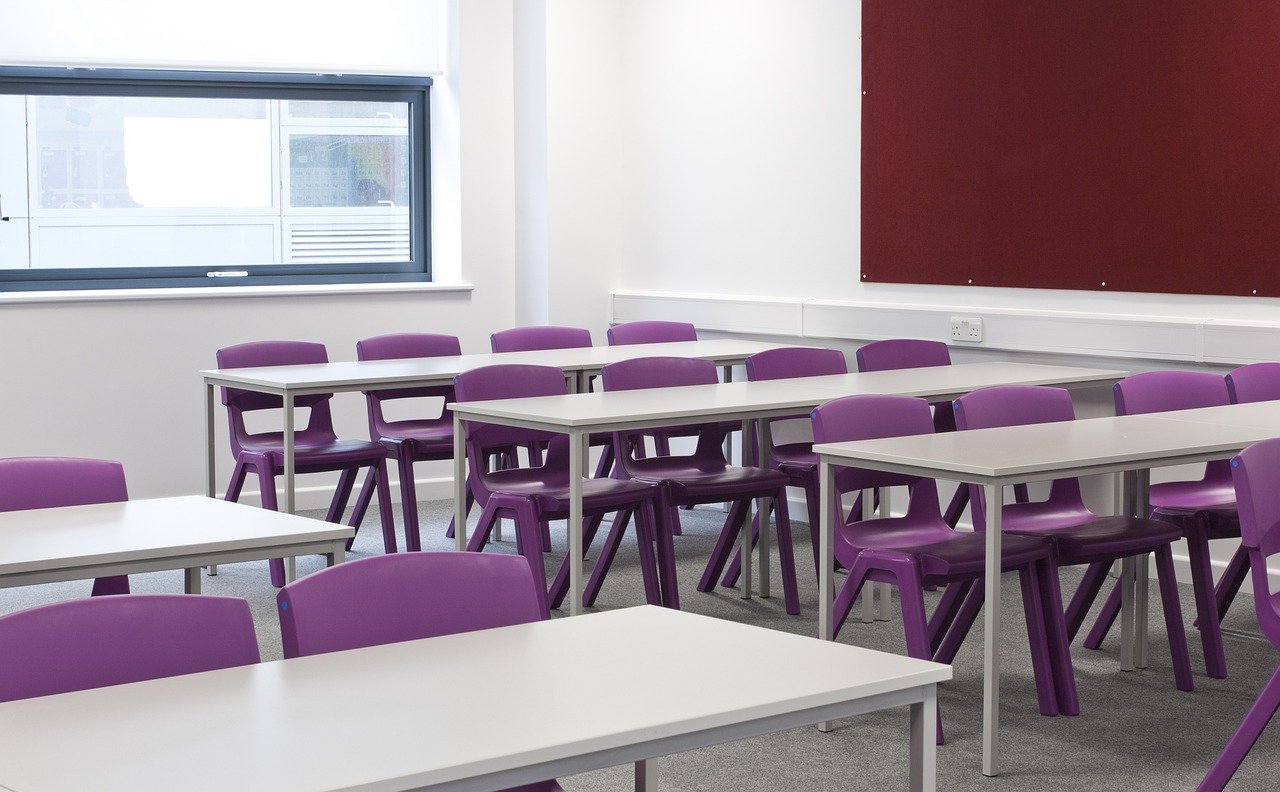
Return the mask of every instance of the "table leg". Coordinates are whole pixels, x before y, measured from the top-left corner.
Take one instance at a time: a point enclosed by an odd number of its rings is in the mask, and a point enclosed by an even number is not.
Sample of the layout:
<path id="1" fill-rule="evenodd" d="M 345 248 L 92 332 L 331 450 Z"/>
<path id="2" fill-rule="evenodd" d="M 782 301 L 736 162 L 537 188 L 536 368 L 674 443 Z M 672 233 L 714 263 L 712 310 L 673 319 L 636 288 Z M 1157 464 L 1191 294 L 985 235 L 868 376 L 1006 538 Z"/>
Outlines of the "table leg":
<path id="1" fill-rule="evenodd" d="M 909 721 L 910 725 L 910 764 L 909 789 L 913 792 L 936 792 L 936 735 L 937 687 L 935 683 L 924 686 L 923 702 L 910 705 Z"/>
<path id="2" fill-rule="evenodd" d="M 289 514 L 295 513 L 295 404 L 294 395 L 286 390 L 283 396 L 284 416 L 284 429 L 283 433 L 284 447 L 285 512 Z"/>
<path id="3" fill-rule="evenodd" d="M 731 465 L 733 461 L 733 442 L 731 433 L 726 433 L 723 443 L 723 450 L 725 458 Z M 728 383 L 733 381 L 733 365 L 726 365 L 722 367 L 723 375 L 723 382 Z M 726 512 L 730 511 L 731 504 L 727 502 L 722 505 L 722 509 Z M 747 453 L 746 435 L 744 434 L 744 443 L 743 454 Z M 742 461 L 742 465 L 746 465 L 745 456 Z"/>
<path id="4" fill-rule="evenodd" d="M 634 763 L 635 771 L 634 788 L 636 792 L 658 792 L 660 786 L 658 768 L 660 760 L 655 758 L 647 760 L 640 760 Z"/>
<path id="5" fill-rule="evenodd" d="M 741 564 L 740 582 L 741 586 L 741 599 L 751 599 L 753 582 L 752 566 L 751 527 L 752 520 L 749 513 L 743 522 L 739 537 Z M 750 443 L 745 442 L 751 430 L 751 420 L 742 420 L 742 431 L 744 439 L 742 446 L 742 461 L 745 467 L 748 462 L 748 458 L 751 454 Z M 757 509 L 762 509 L 761 500 L 757 505 Z M 762 594 L 764 584 L 762 580 Z"/>
<path id="6" fill-rule="evenodd" d="M 989 525 L 986 534 L 984 647 L 983 738 L 983 774 L 994 777 L 999 771 L 999 706 L 1000 644 L 1001 551 L 1002 509 L 993 507 L 988 510 Z M 986 503 L 996 505 L 1002 503 L 1003 485 L 984 485 Z"/>
<path id="7" fill-rule="evenodd" d="M 195 567 L 193 568 L 188 568 L 184 570 L 184 593 L 197 595 L 201 593 L 201 567 Z"/>
<path id="8" fill-rule="evenodd" d="M 819 460 L 820 513 L 819 518 L 818 593 L 819 621 L 818 628 L 818 637 L 823 640 L 833 640 L 834 558 L 834 543 L 833 539 L 834 525 L 833 515 L 835 507 L 835 468 L 824 458 Z M 832 728 L 829 722 L 818 723 L 818 729 L 825 732 Z"/>
<path id="9" fill-rule="evenodd" d="M 578 430 L 572 430 L 568 433 L 570 448 L 570 506 L 567 530 L 569 547 L 570 579 L 569 597 L 570 615 L 578 615 L 583 612 L 583 502 L 582 498 L 583 480 L 588 474 L 586 468 L 588 459 L 587 448 L 588 435 Z"/>
<path id="10" fill-rule="evenodd" d="M 861 623 L 872 623 L 876 620 L 875 603 L 875 595 L 878 584 L 870 583 L 863 586 L 860 596 L 861 614 L 860 619 Z M 865 521 L 874 518 L 874 500 L 875 490 L 865 488 L 861 493 L 861 519 Z"/>
<path id="11" fill-rule="evenodd" d="M 771 575 L 770 551 L 771 547 L 770 517 L 771 499 L 765 498 L 758 501 L 760 519 L 759 560 L 759 596 L 766 598 L 770 597 Z M 761 419 L 755 422 L 759 428 L 758 435 L 759 456 L 757 466 L 766 470 L 770 468 L 771 431 L 768 419 Z M 785 488 L 782 495 L 785 497 Z"/>
<path id="12" fill-rule="evenodd" d="M 455 512 L 454 516 L 455 534 L 455 546 L 458 551 L 465 551 L 467 546 L 466 503 L 466 475 L 467 463 L 463 421 L 459 415 L 455 413 L 453 421 L 454 441 L 453 455 L 454 471 L 454 486 Z"/>
<path id="13" fill-rule="evenodd" d="M 1144 554 L 1136 559 L 1134 603 L 1135 611 L 1135 632 L 1134 663 L 1136 667 L 1144 669 L 1148 667 L 1149 642 L 1148 635 L 1149 564 L 1150 554 Z M 1137 471 L 1137 479 L 1136 516 L 1147 519 L 1149 512 L 1149 493 L 1150 473 L 1148 469 Z"/>
<path id="14" fill-rule="evenodd" d="M 892 621 L 892 586 L 887 583 L 877 583 L 876 588 L 878 600 L 878 611 L 875 618 L 879 621 Z M 892 517 L 891 506 L 891 488 L 879 488 L 880 498 L 880 510 L 879 517 L 884 518 Z"/>
<path id="15" fill-rule="evenodd" d="M 1134 671 L 1135 623 L 1135 613 L 1134 590 L 1136 571 L 1135 558 L 1129 557 L 1122 560 L 1121 589 L 1121 671 Z M 1137 513 L 1138 485 L 1137 471 L 1126 471 L 1124 478 L 1124 515 L 1132 516 Z"/>
<path id="16" fill-rule="evenodd" d="M 284 559 L 286 583 L 291 583 L 297 579 L 297 571 L 296 556 L 289 556 Z"/>
<path id="17" fill-rule="evenodd" d="M 214 434 L 215 430 L 215 386 L 206 380 L 204 389 L 205 423 L 205 447 L 206 456 L 205 460 L 206 472 L 205 491 L 206 497 L 216 497 L 216 459 Z"/>
<path id="18" fill-rule="evenodd" d="M 327 566 L 331 567 L 343 563 L 345 559 L 345 539 L 334 543 L 330 552 L 326 556 Z"/>

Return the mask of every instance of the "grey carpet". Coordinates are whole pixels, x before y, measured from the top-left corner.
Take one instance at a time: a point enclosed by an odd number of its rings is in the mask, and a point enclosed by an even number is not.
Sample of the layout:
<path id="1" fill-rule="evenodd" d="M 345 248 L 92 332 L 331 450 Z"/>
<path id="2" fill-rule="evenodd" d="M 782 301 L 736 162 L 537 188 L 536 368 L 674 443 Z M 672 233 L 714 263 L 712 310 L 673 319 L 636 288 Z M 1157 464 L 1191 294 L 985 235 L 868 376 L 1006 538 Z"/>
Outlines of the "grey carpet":
<path id="1" fill-rule="evenodd" d="M 981 619 L 955 662 L 953 681 L 943 686 L 940 697 L 948 743 L 938 748 L 939 788 L 949 790 L 1193 790 L 1280 659 L 1275 649 L 1257 634 L 1252 598 L 1242 594 L 1227 620 L 1226 650 L 1231 677 L 1218 681 L 1205 677 L 1197 632 L 1187 629 L 1197 691 L 1185 694 L 1174 689 L 1162 616 L 1154 587 L 1151 599 L 1151 661 L 1147 671 L 1119 672 L 1117 641 L 1114 634 L 1099 652 L 1072 647 L 1083 713 L 1077 717 L 1042 717 L 1037 713 L 1017 580 L 1008 575 L 1005 584 L 1001 726 L 1005 773 L 993 780 L 980 775 L 981 675 Z M 674 790 L 898 790 L 906 785 L 906 712 L 889 711 L 846 721 L 825 735 L 809 727 L 664 758 L 661 772 L 665 787 Z M 816 630 L 817 600 L 806 526 L 796 524 L 802 615 L 786 616 L 780 597 L 745 601 L 733 589 L 705 595 L 694 588 L 724 515 L 712 508 L 682 513 L 685 535 L 677 539 L 682 605 L 689 611 L 807 635 Z M 224 566 L 216 578 L 205 577 L 205 593 L 245 597 L 251 603 L 264 661 L 280 658 L 280 640 L 265 562 Z M 600 596 L 597 609 L 619 608 L 644 602 L 634 543 L 623 547 Z M 1276 790 L 1274 766 L 1280 755 L 1280 726 L 1272 725 L 1238 773 L 1229 790 Z M 0 590 L 0 613 L 88 594 L 88 581 Z M 839 640 L 900 654 L 905 646 L 895 607 L 895 621 L 875 624 L 848 623 Z M 629 789 L 631 768 L 625 766 L 561 780 L 570 792 Z M 452 503 L 441 501 L 422 504 L 423 545 L 428 549 L 452 549 L 442 534 Z M 181 573 L 167 572 L 133 576 L 134 592 L 181 592 Z M 350 558 L 382 552 L 375 517 L 363 527 Z M 549 571 L 563 554 L 563 524 L 552 528 L 557 551 L 548 560 Z M 1180 588 L 1187 625 L 1193 610 L 1190 586 Z M 319 557 L 299 559 L 299 575 L 320 568 Z M 1064 569 L 1063 586 L 1068 597 L 1079 575 Z M 493 552 L 514 552 L 512 541 L 495 544 Z M 761 674 L 786 674 L 787 668 L 761 668 Z M 780 593 L 775 554 L 774 587 Z"/>

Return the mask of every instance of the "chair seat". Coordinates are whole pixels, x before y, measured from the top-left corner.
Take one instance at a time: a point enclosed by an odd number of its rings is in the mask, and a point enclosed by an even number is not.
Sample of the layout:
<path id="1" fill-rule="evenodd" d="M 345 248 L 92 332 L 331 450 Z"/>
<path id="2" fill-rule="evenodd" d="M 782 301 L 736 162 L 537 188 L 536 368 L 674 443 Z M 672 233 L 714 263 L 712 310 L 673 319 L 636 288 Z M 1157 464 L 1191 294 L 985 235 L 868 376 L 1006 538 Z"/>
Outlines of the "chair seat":
<path id="1" fill-rule="evenodd" d="M 1240 538 L 1240 527 L 1238 514 L 1233 504 L 1200 509 L 1173 507 L 1164 507 L 1153 509 L 1151 517 L 1178 526 L 1185 534 L 1195 522 L 1203 526 L 1209 539 Z"/>
<path id="2" fill-rule="evenodd" d="M 449 445 L 452 450 L 453 432 L 452 423 L 442 423 L 438 420 L 406 420 L 386 424 L 382 427 L 381 436 L 386 439 L 393 440 L 410 440 L 425 444 L 443 443 Z"/>
<path id="3" fill-rule="evenodd" d="M 533 498 L 540 513 L 551 520 L 568 514 L 570 498 L 568 475 L 550 477 L 542 468 L 516 468 L 491 473 L 491 487 L 495 496 L 505 495 L 517 498 Z M 584 512 L 615 510 L 618 506 L 643 500 L 654 495 L 654 485 L 643 481 L 602 478 L 583 479 L 582 496 Z"/>
<path id="4" fill-rule="evenodd" d="M 804 442 L 788 444 L 775 445 L 771 452 L 771 458 L 779 468 L 793 468 L 809 470 L 816 470 L 819 462 L 817 454 L 813 452 L 811 443 Z"/>
<path id="5" fill-rule="evenodd" d="M 1153 509 L 1161 509 L 1194 510 L 1231 505 L 1235 503 L 1235 492 L 1230 479 L 1223 481 L 1185 481 L 1158 483 L 1150 487 L 1149 501 Z"/>
<path id="6" fill-rule="evenodd" d="M 693 457 L 661 457 L 634 461 L 632 473 L 636 480 L 654 484 L 664 483 L 667 487 L 672 502 L 679 505 L 685 502 L 705 502 L 722 497 L 727 501 L 747 497 L 763 497 L 775 494 L 779 488 L 788 486 L 789 476 L 781 471 L 750 467 L 734 467 L 702 462 Z"/>
<path id="7" fill-rule="evenodd" d="M 867 525 L 857 522 L 844 525 L 839 529 L 835 548 L 837 560 L 846 567 L 852 567 L 862 549 L 899 550 L 916 556 L 926 577 L 948 578 L 953 579 L 981 575 L 985 569 L 985 533 L 958 533 L 940 521 L 937 525 L 922 525 L 917 521 L 908 523 L 905 518 L 878 519 Z M 1006 534 L 1002 536 L 1001 552 L 1002 570 L 1012 570 L 1048 555 L 1050 548 L 1048 543 L 1036 537 Z"/>
<path id="8" fill-rule="evenodd" d="M 382 444 L 363 440 L 321 440 L 299 439 L 295 445 L 295 467 L 298 472 L 309 472 L 307 468 L 322 470 L 336 469 L 348 465 L 368 464 L 386 458 L 387 450 Z M 257 435 L 242 444 L 245 453 L 261 458 L 278 470 L 283 468 L 284 453 L 283 442 L 278 432 L 264 435 Z"/>
<path id="9" fill-rule="evenodd" d="M 1033 528 L 1007 529 L 1020 535 L 1044 537 L 1054 544 L 1060 563 L 1070 565 L 1131 555 L 1153 551 L 1181 538 L 1183 532 L 1177 525 L 1159 520 L 1105 515 L 1074 525 Z"/>

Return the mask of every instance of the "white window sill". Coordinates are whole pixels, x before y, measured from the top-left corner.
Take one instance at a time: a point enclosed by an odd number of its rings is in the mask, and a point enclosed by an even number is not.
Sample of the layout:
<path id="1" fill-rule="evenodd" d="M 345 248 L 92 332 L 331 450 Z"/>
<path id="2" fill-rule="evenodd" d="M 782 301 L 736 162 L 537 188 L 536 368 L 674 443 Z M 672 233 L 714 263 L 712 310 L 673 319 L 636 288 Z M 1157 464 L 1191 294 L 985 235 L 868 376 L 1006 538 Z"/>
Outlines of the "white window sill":
<path id="1" fill-rule="evenodd" d="M 304 295 L 377 294 L 461 292 L 474 291 L 474 285 L 467 283 L 437 283 L 403 282 L 394 283 L 281 285 L 263 286 L 157 288 L 13 292 L 0 292 L 0 304 L 23 304 L 83 302 L 253 298 Z"/>

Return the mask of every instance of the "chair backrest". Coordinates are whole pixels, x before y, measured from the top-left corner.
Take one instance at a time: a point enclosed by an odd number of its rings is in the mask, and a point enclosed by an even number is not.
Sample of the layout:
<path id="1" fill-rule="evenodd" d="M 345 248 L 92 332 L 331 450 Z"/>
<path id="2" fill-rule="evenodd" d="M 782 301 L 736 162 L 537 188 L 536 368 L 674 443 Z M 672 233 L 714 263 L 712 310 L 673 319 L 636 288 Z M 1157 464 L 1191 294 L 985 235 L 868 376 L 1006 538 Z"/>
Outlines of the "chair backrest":
<path id="1" fill-rule="evenodd" d="M 250 368 L 286 365 L 321 364 L 329 362 L 324 344 L 295 341 L 263 341 L 245 343 L 216 350 L 218 368 Z M 232 450 L 238 454 L 252 436 L 245 427 L 244 413 L 270 409 L 283 409 L 283 397 L 276 395 L 223 387 L 221 391 L 223 403 L 227 406 Z M 322 393 L 295 397 L 295 407 L 307 407 L 310 411 L 307 427 L 294 430 L 298 442 L 331 440 L 335 437 L 329 404 L 332 394 Z"/>
<path id="2" fill-rule="evenodd" d="M 1131 375 L 1112 386 L 1116 415 L 1132 415 L 1225 405 L 1231 403 L 1230 394 L 1224 377 L 1208 372 L 1170 370 L 1147 372 Z M 1201 481 L 1208 483 L 1230 481 L 1231 473 L 1228 460 L 1216 460 L 1206 463 L 1205 474 Z M 1152 487 L 1153 493 L 1159 493 L 1161 485 L 1157 484 Z"/>
<path id="3" fill-rule="evenodd" d="M 513 328 L 493 333 L 491 337 L 491 348 L 494 353 L 591 347 L 592 341 L 589 330 L 580 327 L 546 326 L 528 326 Z"/>
<path id="4" fill-rule="evenodd" d="M 1242 451 L 1230 461 L 1243 546 L 1248 549 L 1254 585 L 1255 606 L 1260 627 L 1276 647 L 1280 647 L 1280 612 L 1270 585 L 1266 559 L 1280 551 L 1280 437 L 1255 443 Z"/>
<path id="5" fill-rule="evenodd" d="M 619 361 L 604 366 L 599 374 L 604 392 L 715 384 L 719 381 L 715 363 L 710 361 L 690 358 L 654 356 Z M 693 456 L 718 466 L 726 465 L 722 444 L 723 435 L 717 423 L 708 423 L 690 427 L 679 427 L 683 431 L 696 431 L 697 443 Z M 621 463 L 621 472 L 637 471 L 647 463 L 639 462 L 639 468 L 633 451 L 641 444 L 639 432 L 615 433 L 615 452 Z"/>
<path id="6" fill-rule="evenodd" d="M 182 595 L 122 594 L 117 596 L 84 598 L 37 607 L 0 617 L 0 702 L 258 663 L 259 653 L 248 603 L 240 598 Z"/>
<path id="7" fill-rule="evenodd" d="M 398 333 L 372 337 L 358 341 L 356 347 L 357 359 L 361 361 L 456 356 L 461 354 L 460 342 L 456 336 L 440 334 L 416 333 Z M 410 398 L 443 398 L 446 404 L 455 399 L 452 385 L 368 391 L 364 394 L 367 400 L 371 438 L 376 438 L 394 432 L 394 422 L 388 422 L 383 416 L 382 403 L 390 400 Z M 436 419 L 415 419 L 415 424 L 425 420 L 432 426 L 452 427 L 452 415 L 445 409 Z"/>
<path id="8" fill-rule="evenodd" d="M 815 443 L 830 443 L 934 433 L 932 413 L 926 400 L 911 397 L 887 395 L 856 395 L 825 402 L 814 409 L 811 418 Z M 838 490 L 843 491 L 898 486 L 913 487 L 909 513 L 918 516 L 928 516 L 939 511 L 936 488 L 931 479 L 914 476 L 855 468 L 842 468 L 838 474 Z M 928 497 L 917 498 L 917 489 L 922 494 L 932 489 L 932 513 L 929 509 Z"/>
<path id="9" fill-rule="evenodd" d="M 538 585 L 524 556 L 461 552 L 419 552 L 364 558 L 324 569 L 284 586 L 277 595 L 284 657 L 289 658 L 545 620 L 549 616 L 540 603 Z"/>
<path id="10" fill-rule="evenodd" d="M 128 497 L 123 467 L 119 462 L 105 460 L 51 457 L 0 458 L 0 511 L 13 511 L 125 501 Z"/>
<path id="11" fill-rule="evenodd" d="M 855 354 L 858 371 L 865 372 L 950 365 L 951 361 L 947 344 L 938 341 L 915 339 L 887 339 L 867 344 L 858 349 Z"/>
<path id="12" fill-rule="evenodd" d="M 1243 403 L 1274 400 L 1280 399 L 1280 362 L 1261 362 L 1243 366 L 1233 370 L 1226 375 L 1225 379 L 1231 403 Z"/>
<path id="13" fill-rule="evenodd" d="M 844 374 L 848 372 L 847 363 L 843 353 L 834 349 L 803 347 L 784 347 L 759 352 L 747 358 L 745 364 L 748 381 L 758 381 L 802 377 Z"/>
<path id="14" fill-rule="evenodd" d="M 990 386 L 971 392 L 953 401 L 954 413 L 958 430 L 964 430 L 1070 421 L 1076 419 L 1070 392 L 1061 388 L 1025 385 Z M 1067 478 L 1053 481 L 1048 499 L 1038 506 L 1049 510 L 1065 508 L 1085 509 L 1078 479 Z M 986 524 L 985 518 L 986 504 L 982 486 L 969 485 L 974 525 L 980 529 Z"/>
<path id="15" fill-rule="evenodd" d="M 691 323 L 668 321 L 645 320 L 618 324 L 609 328 L 607 332 L 609 346 L 631 345 L 638 344 L 693 341 L 697 340 L 696 327 Z"/>

